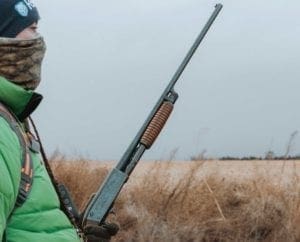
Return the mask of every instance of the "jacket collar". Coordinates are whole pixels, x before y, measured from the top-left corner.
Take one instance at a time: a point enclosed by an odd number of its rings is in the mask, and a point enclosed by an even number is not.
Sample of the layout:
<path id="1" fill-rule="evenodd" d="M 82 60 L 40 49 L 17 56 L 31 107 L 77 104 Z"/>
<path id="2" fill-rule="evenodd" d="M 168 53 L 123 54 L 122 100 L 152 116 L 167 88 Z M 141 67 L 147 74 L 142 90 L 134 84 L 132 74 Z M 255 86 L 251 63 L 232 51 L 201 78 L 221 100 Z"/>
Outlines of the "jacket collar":
<path id="1" fill-rule="evenodd" d="M 0 102 L 4 103 L 18 118 L 20 121 L 24 121 L 28 116 L 30 116 L 40 103 L 41 102 L 43 97 L 39 94 L 32 91 L 26 90 L 19 86 L 15 84 L 14 84 L 3 77 L 0 76 Z"/>

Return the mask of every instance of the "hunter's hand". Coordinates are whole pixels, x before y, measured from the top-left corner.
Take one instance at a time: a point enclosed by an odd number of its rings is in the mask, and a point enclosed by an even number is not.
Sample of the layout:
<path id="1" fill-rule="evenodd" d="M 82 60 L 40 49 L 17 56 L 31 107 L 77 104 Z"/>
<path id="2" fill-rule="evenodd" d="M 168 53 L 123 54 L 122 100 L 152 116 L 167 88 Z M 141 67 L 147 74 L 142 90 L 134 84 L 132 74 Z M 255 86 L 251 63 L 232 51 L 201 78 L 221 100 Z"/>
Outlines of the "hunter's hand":
<path id="1" fill-rule="evenodd" d="M 117 224 L 113 223 L 103 223 L 105 224 L 97 225 L 87 225 L 84 230 L 84 232 L 86 239 L 87 242 L 108 242 L 110 241 L 112 236 L 116 235 L 119 229 L 119 227 Z"/>

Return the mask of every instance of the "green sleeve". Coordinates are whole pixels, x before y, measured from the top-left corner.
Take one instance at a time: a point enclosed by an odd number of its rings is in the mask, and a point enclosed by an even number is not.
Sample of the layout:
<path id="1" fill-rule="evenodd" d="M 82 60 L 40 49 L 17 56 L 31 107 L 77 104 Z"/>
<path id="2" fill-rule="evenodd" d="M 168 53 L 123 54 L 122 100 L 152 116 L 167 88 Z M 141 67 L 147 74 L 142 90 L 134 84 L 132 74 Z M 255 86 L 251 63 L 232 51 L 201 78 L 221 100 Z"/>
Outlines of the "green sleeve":
<path id="1" fill-rule="evenodd" d="M 19 141 L 17 136 L 11 129 L 8 123 L 0 116 L 0 237 L 2 242 L 3 233 L 6 227 L 7 222 L 8 218 L 14 207 L 18 192 L 20 179 L 21 167 L 21 151 Z"/>

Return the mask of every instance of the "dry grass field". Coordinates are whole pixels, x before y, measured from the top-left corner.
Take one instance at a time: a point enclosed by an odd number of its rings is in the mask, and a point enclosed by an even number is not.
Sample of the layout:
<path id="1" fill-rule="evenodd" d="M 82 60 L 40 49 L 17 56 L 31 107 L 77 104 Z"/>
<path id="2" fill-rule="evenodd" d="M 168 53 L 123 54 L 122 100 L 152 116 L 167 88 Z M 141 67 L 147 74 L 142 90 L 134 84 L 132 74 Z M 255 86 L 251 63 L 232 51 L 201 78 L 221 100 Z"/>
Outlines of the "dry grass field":
<path id="1" fill-rule="evenodd" d="M 161 242 L 194 242 L 261 241 L 276 241 L 289 242 L 300 241 L 300 161 L 188 161 L 184 162 L 141 162 L 124 188 L 115 204 L 116 219 L 122 228 L 113 241 L 136 242 L 154 241 Z M 51 163 L 57 178 L 66 184 L 71 191 L 78 206 L 82 209 L 91 193 L 95 192 L 112 166 L 109 162 L 105 163 L 82 161 L 66 161 L 62 158 L 56 158 Z"/>

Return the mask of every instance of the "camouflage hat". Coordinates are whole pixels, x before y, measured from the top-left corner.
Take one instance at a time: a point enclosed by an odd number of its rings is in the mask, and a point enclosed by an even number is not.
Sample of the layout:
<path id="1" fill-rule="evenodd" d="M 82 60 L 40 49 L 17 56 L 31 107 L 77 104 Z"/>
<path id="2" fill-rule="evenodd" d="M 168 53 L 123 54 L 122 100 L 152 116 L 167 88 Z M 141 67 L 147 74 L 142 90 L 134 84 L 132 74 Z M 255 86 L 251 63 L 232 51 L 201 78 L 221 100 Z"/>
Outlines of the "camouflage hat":
<path id="1" fill-rule="evenodd" d="M 14 38 L 21 32 L 28 27 L 39 20 L 40 17 L 37 9 L 33 3 L 29 0 L 0 0 L 0 37 Z"/>

